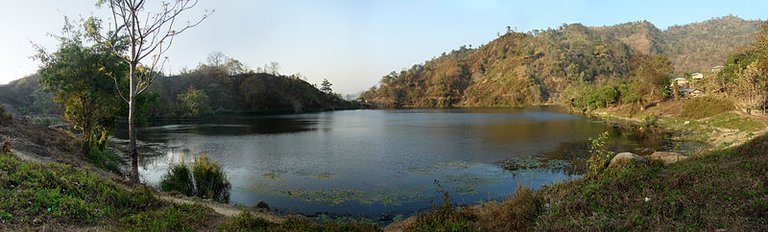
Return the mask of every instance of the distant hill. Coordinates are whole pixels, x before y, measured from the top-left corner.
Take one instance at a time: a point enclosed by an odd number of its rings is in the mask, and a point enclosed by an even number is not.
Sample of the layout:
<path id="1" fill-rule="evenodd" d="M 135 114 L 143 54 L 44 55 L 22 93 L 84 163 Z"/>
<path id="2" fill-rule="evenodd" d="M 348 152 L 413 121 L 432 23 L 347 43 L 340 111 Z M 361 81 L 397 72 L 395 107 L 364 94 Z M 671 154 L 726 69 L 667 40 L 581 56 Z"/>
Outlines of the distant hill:
<path id="1" fill-rule="evenodd" d="M 272 114 L 309 112 L 336 109 L 347 109 L 357 107 L 350 102 L 343 100 L 340 96 L 323 93 L 314 86 L 303 80 L 294 77 L 259 73 L 233 75 L 211 72 L 195 71 L 183 75 L 167 77 L 158 77 L 149 92 L 159 95 L 159 103 L 149 108 L 149 112 L 151 117 L 176 117 L 183 116 L 188 110 L 182 107 L 178 96 L 192 88 L 201 90 L 207 94 L 210 100 L 209 104 L 214 113 Z M 62 109 L 53 102 L 51 93 L 44 91 L 39 83 L 39 75 L 32 75 L 0 86 L 0 104 L 5 105 L 8 110 L 24 114 L 60 114 Z"/>
<path id="2" fill-rule="evenodd" d="M 698 23 L 672 27 L 663 31 L 646 21 L 626 23 L 612 26 L 588 27 L 578 24 L 564 25 L 556 29 L 536 30 L 525 33 L 509 32 L 478 48 L 469 48 L 465 46 L 399 72 L 393 72 L 383 77 L 380 83 L 362 94 L 361 99 L 386 107 L 442 107 L 459 106 L 474 107 L 517 106 L 557 102 L 565 89 L 578 83 L 601 82 L 618 78 L 631 78 L 634 68 L 643 57 L 660 55 L 668 57 L 679 76 L 684 73 L 701 72 L 724 63 L 727 55 L 734 50 L 752 43 L 752 35 L 758 31 L 761 21 L 747 21 L 734 16 L 727 16 Z"/>
<path id="3" fill-rule="evenodd" d="M 716 18 L 702 22 L 670 27 L 663 32 L 663 39 L 666 44 L 663 49 L 664 54 L 668 56 L 673 62 L 676 71 L 681 73 L 686 72 L 708 72 L 712 66 L 722 65 L 726 61 L 727 55 L 736 49 L 752 43 L 754 33 L 759 31 L 762 21 L 756 21 L 744 20 L 735 16 L 726 16 L 724 17 Z"/>
<path id="4" fill-rule="evenodd" d="M 5 85 L 0 85 L 0 104 L 5 105 L 6 109 L 15 113 L 28 114 L 60 114 L 62 111 L 60 107 L 53 103 L 52 94 L 43 90 L 39 83 L 39 76 L 35 74 L 11 82 Z"/>

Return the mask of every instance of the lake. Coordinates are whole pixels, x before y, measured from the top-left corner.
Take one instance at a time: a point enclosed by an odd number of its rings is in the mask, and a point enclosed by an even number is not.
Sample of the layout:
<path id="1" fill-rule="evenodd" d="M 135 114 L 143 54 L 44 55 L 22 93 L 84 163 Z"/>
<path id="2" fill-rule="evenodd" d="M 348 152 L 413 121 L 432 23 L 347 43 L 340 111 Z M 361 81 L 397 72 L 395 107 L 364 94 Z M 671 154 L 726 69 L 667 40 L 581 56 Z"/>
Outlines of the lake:
<path id="1" fill-rule="evenodd" d="M 270 116 L 231 116 L 190 124 L 170 124 L 139 129 L 139 140 L 166 144 L 160 155 L 143 158 L 140 168 L 142 180 L 152 185 L 157 185 L 171 163 L 189 162 L 202 153 L 223 166 L 232 185 L 231 203 L 250 206 L 262 200 L 278 213 L 298 213 L 308 215 L 326 215 L 373 219 L 409 216 L 442 203 L 442 192 L 447 190 L 454 204 L 468 204 L 503 199 L 513 193 L 519 184 L 533 188 L 581 176 L 576 165 L 587 157 L 583 142 L 605 131 L 611 131 L 613 144 L 624 149 L 655 148 L 664 144 L 659 135 L 641 135 L 601 122 L 547 108 L 524 109 L 383 110 L 358 110 Z M 554 167 L 539 167 L 510 170 L 501 167 L 496 162 L 510 159 L 543 160 L 561 164 Z"/>

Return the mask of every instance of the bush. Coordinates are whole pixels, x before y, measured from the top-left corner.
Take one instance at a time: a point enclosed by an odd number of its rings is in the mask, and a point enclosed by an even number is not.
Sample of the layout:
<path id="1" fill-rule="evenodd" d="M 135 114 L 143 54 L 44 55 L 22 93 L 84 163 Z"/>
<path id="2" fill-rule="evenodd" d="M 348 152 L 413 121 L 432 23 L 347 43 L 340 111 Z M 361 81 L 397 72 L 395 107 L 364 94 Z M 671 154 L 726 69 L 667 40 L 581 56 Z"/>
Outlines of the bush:
<path id="1" fill-rule="evenodd" d="M 681 110 L 680 117 L 692 119 L 699 119 L 711 117 L 720 114 L 720 113 L 735 110 L 735 106 L 731 101 L 723 99 L 719 99 L 712 97 L 697 97 L 686 100 Z"/>
<path id="2" fill-rule="evenodd" d="M 197 196 L 203 198 L 211 198 L 220 202 L 229 202 L 229 191 L 231 187 L 223 170 L 219 164 L 214 162 L 208 161 L 204 153 L 202 154 L 199 159 L 195 161 L 192 170 L 193 175 L 196 186 Z"/>
<path id="3" fill-rule="evenodd" d="M 168 174 L 164 176 L 160 184 L 161 191 L 176 191 L 184 194 L 188 196 L 196 196 L 202 198 L 209 198 L 219 202 L 229 202 L 229 193 L 231 186 L 227 179 L 223 170 L 219 164 L 208 160 L 203 153 L 193 164 L 191 170 L 184 163 L 178 164 L 170 168 Z"/>
<path id="4" fill-rule="evenodd" d="M 195 191 L 193 179 L 190 169 L 186 165 L 182 163 L 171 167 L 167 175 L 161 180 L 160 187 L 162 191 L 175 191 L 179 192 L 188 196 L 195 196 Z"/>
<path id="5" fill-rule="evenodd" d="M 620 89 L 613 85 L 582 84 L 582 85 L 571 88 L 568 89 L 566 95 L 570 97 L 571 103 L 570 101 L 571 106 L 579 109 L 584 112 L 607 107 L 618 103 L 621 96 Z"/>
<path id="6" fill-rule="evenodd" d="M 606 144 L 608 140 L 609 134 L 607 131 L 602 133 L 596 138 L 590 140 L 591 147 L 590 148 L 590 156 L 588 160 L 588 164 L 587 177 L 592 177 L 598 175 L 603 172 L 606 168 L 612 157 L 612 152 L 605 149 Z"/>

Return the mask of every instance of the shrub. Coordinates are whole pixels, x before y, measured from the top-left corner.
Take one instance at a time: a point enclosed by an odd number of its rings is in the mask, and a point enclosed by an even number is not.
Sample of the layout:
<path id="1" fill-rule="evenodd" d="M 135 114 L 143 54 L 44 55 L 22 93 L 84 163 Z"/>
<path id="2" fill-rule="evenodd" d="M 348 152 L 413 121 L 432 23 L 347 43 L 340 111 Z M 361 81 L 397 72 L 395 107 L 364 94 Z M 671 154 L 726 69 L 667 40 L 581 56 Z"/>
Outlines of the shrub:
<path id="1" fill-rule="evenodd" d="M 697 97 L 686 100 L 681 110 L 680 117 L 692 119 L 699 119 L 711 117 L 719 114 L 723 112 L 731 111 L 735 109 L 733 102 L 723 99 L 719 99 L 712 97 Z"/>
<path id="2" fill-rule="evenodd" d="M 185 163 L 178 164 L 170 168 L 168 173 L 161 179 L 160 187 L 162 191 L 177 191 L 188 196 L 196 196 L 202 198 L 209 198 L 219 202 L 229 202 L 229 193 L 231 186 L 223 170 L 219 164 L 208 160 L 204 153 L 193 163 L 191 170 Z"/>
<path id="3" fill-rule="evenodd" d="M 181 163 L 182 164 L 175 165 L 170 168 L 168 174 L 164 176 L 160 183 L 160 187 L 162 191 L 175 191 L 179 192 L 188 196 L 195 196 L 195 191 L 193 179 L 191 171 L 185 164 Z"/>
<path id="4" fill-rule="evenodd" d="M 588 160 L 588 165 L 587 176 L 590 177 L 598 175 L 604 170 L 605 170 L 609 162 L 612 157 L 612 152 L 608 151 L 605 147 L 609 137 L 609 133 L 607 131 L 602 133 L 596 138 L 590 140 L 591 147 L 590 148 L 590 156 Z"/>
<path id="5" fill-rule="evenodd" d="M 219 164 L 214 162 L 208 161 L 204 153 L 202 154 L 199 159 L 196 160 L 192 168 L 194 180 L 196 186 L 197 196 L 203 198 L 211 198 L 220 202 L 229 202 L 229 191 L 231 187 L 223 170 Z"/>

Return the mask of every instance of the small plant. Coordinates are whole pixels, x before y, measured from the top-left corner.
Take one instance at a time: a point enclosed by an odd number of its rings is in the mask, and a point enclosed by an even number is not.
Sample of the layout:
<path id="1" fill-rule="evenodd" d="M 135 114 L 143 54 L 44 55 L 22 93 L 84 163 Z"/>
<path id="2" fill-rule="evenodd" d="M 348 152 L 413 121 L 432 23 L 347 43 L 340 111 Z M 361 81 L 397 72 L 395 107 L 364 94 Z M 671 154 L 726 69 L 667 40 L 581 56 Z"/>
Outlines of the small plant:
<path id="1" fill-rule="evenodd" d="M 656 115 L 649 115 L 644 117 L 643 116 L 642 127 L 645 128 L 649 128 L 657 126 L 658 118 Z"/>
<path id="2" fill-rule="evenodd" d="M 0 124 L 4 124 L 10 122 L 12 119 L 11 115 L 7 113 L 3 107 L 1 105 L 0 108 Z"/>
<path id="3" fill-rule="evenodd" d="M 607 150 L 605 147 L 609 137 L 609 133 L 607 131 L 602 133 L 596 138 L 590 139 L 590 157 L 587 162 L 588 162 L 588 166 L 587 175 L 588 177 L 597 175 L 601 173 L 607 166 L 610 160 L 613 153 Z"/>
<path id="4" fill-rule="evenodd" d="M 191 169 L 182 162 L 170 168 L 168 173 L 161 179 L 160 187 L 162 191 L 176 191 L 184 194 L 188 196 L 196 196 L 202 198 L 209 198 L 219 202 L 229 202 L 229 193 L 231 186 L 223 170 L 219 164 L 210 160 L 209 162 L 204 153 L 193 163 Z"/>
<path id="5" fill-rule="evenodd" d="M 11 153 L 12 146 L 9 140 L 5 140 L 1 143 L 0 144 L 0 153 L 4 153 L 9 154 Z"/>

